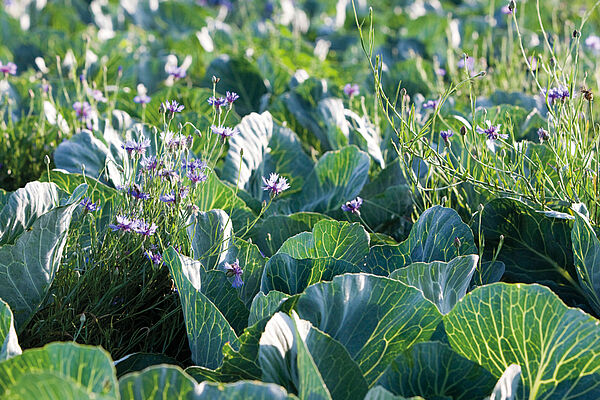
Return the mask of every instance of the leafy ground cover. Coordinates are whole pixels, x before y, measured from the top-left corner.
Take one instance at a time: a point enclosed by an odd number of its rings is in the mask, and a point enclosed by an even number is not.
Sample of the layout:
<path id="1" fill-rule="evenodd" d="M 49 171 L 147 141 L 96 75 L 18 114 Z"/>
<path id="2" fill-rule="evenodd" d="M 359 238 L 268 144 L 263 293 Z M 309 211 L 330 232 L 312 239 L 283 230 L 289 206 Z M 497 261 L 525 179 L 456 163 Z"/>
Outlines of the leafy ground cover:
<path id="1" fill-rule="evenodd" d="M 600 185 L 600 133 L 594 95 L 599 83 L 600 2 L 439 0 L 207 1 L 11 0 L 0 11 L 0 398 L 13 399 L 405 399 L 600 399 Z"/>

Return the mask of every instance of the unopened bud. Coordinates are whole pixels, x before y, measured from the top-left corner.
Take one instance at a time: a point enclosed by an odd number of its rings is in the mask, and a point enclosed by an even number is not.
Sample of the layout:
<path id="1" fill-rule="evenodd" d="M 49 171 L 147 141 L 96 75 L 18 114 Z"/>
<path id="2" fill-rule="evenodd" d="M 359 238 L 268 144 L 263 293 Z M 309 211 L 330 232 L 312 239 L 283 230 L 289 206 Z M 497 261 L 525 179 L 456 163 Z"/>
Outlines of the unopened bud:
<path id="1" fill-rule="evenodd" d="M 463 125 L 464 126 L 461 126 L 460 130 L 460 134 L 463 136 L 465 136 L 467 132 L 467 128 Z"/>
<path id="2" fill-rule="evenodd" d="M 511 0 L 509 3 L 508 7 L 511 12 L 513 12 L 515 10 L 516 6 L 516 4 L 514 0 Z"/>
<path id="3" fill-rule="evenodd" d="M 217 84 L 220 80 L 221 79 L 213 75 L 212 78 L 212 80 L 213 84 Z"/>

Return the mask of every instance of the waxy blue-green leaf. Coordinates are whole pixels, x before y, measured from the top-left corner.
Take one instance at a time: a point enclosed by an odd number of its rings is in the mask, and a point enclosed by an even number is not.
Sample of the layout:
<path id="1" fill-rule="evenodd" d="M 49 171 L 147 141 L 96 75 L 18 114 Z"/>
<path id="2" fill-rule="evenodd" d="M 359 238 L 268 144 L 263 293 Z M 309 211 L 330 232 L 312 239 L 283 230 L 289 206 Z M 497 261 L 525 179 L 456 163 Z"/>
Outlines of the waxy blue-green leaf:
<path id="1" fill-rule="evenodd" d="M 269 317 L 278 309 L 281 302 L 289 297 L 286 293 L 280 292 L 276 290 L 271 290 L 266 295 L 262 292 L 257 293 L 252 303 L 248 320 L 248 326 L 251 326 L 263 319 Z"/>
<path id="2" fill-rule="evenodd" d="M 600 325 L 597 320 L 578 309 L 569 308 L 548 288 L 538 285 L 496 283 L 478 288 L 465 296 L 444 319 L 444 325 L 450 344 L 456 352 L 488 369 L 495 377 L 500 377 L 512 363 L 522 366 L 522 384 L 517 398 L 528 398 L 532 400 L 548 399 L 559 400 L 569 398 L 568 391 L 597 390 L 600 386 L 600 379 L 591 379 L 600 372 Z M 559 387 L 563 394 L 555 393 Z"/>
<path id="3" fill-rule="evenodd" d="M 463 223 L 456 211 L 452 209 L 439 206 L 434 206 L 424 212 L 413 226 L 407 240 L 397 245 L 374 246 L 370 249 L 367 261 L 367 269 L 378 275 L 387 275 L 393 271 L 415 262 L 427 262 L 438 261 L 447 262 L 458 256 L 477 253 L 471 229 Z"/>
<path id="4" fill-rule="evenodd" d="M 585 293 L 587 300 L 597 313 L 600 313 L 600 242 L 586 217 L 575 211 L 575 220 L 571 234 L 573 252 L 577 275 L 581 286 Z"/>
<path id="5" fill-rule="evenodd" d="M 491 259 L 503 236 L 503 244 L 497 260 L 505 263 L 504 277 L 510 281 L 528 283 L 540 283 L 550 287 L 564 298 L 569 299 L 576 295 L 579 299 L 577 279 L 573 261 L 573 255 L 571 239 L 571 216 L 559 213 L 551 214 L 540 212 L 517 200 L 505 198 L 491 200 L 484 208 L 481 215 L 474 216 L 472 224 L 473 232 L 481 231 L 485 241 L 484 259 Z M 481 217 L 481 227 L 478 226 Z"/>
<path id="6" fill-rule="evenodd" d="M 270 216 L 259 222 L 255 228 L 251 231 L 251 238 L 265 256 L 269 257 L 276 253 L 284 242 L 289 238 L 299 233 L 311 231 L 316 223 L 324 219 L 331 219 L 327 216 L 322 214 L 306 212 L 302 212 L 289 215 L 278 215 Z"/>
<path id="7" fill-rule="evenodd" d="M 35 219 L 31 225 L 10 244 L 5 244 L 0 247 L 0 298 L 7 302 L 13 312 L 17 329 L 21 328 L 29 319 L 42 303 L 58 269 L 66 241 L 72 214 L 87 186 L 83 184 L 77 191 L 77 195 L 69 200 L 72 204 L 56 207 Z M 12 207 L 10 202 L 5 207 Z"/>
<path id="8" fill-rule="evenodd" d="M 245 190 L 258 200 L 268 200 L 269 195 L 263 188 L 262 177 L 268 177 L 270 173 L 275 172 L 289 178 L 292 188 L 299 188 L 303 186 L 304 181 L 313 169 L 314 163 L 304 152 L 296 134 L 289 129 L 274 123 L 271 113 L 267 111 L 261 114 L 253 113 L 244 117 L 237 127 L 238 132 L 229 139 L 229 148 L 222 171 L 221 178 L 230 182 Z"/>
<path id="9" fill-rule="evenodd" d="M 439 342 L 424 342 L 416 344 L 399 355 L 388 367 L 377 383 L 393 393 L 407 397 L 418 395 L 428 399 L 433 398 L 447 397 L 457 400 L 481 399 L 492 391 L 496 380 L 485 368 L 457 354 L 448 346 Z"/>
<path id="10" fill-rule="evenodd" d="M 356 264 L 362 261 L 369 251 L 369 236 L 363 227 L 358 223 L 351 224 L 346 222 L 331 220 L 323 220 L 316 223 L 311 232 L 304 232 L 296 235 L 286 240 L 280 248 L 277 254 L 287 254 L 296 259 L 317 258 L 324 258 L 328 257 L 349 262 L 349 263 Z"/>
<path id="11" fill-rule="evenodd" d="M 465 256 L 460 256 L 447 263 L 437 261 L 429 263 L 418 262 L 394 271 L 390 274 L 390 278 L 398 280 L 408 285 L 416 287 L 422 291 L 425 297 L 434 303 L 442 314 L 447 314 L 454 306 L 466 293 L 476 268 L 479 257 L 476 255 L 469 255 Z"/>
<path id="12" fill-rule="evenodd" d="M 334 277 L 332 282 L 318 283 L 307 288 L 303 294 L 299 296 L 295 308 L 300 318 L 310 321 L 313 325 L 345 346 L 353 360 L 357 362 L 369 385 L 374 383 L 398 354 L 415 343 L 429 339 L 441 320 L 441 315 L 434 304 L 425 299 L 421 291 L 396 280 L 367 274 L 346 274 Z"/>
<path id="13" fill-rule="evenodd" d="M 187 230 L 195 259 L 200 261 L 206 270 L 210 270 L 214 269 L 226 259 L 226 253 L 230 246 L 233 239 L 233 230 L 230 217 L 225 211 L 216 209 L 205 212 L 199 212 L 194 216 L 190 218 L 189 224 Z"/>
<path id="14" fill-rule="evenodd" d="M 0 351 L 0 362 L 22 353 L 22 351 L 19 345 L 13 319 L 13 315 L 8 304 L 1 299 L 0 300 L 0 341 L 2 344 Z"/>
<path id="15" fill-rule="evenodd" d="M 0 245 L 5 244 L 11 244 L 25 231 L 30 228 L 37 219 L 44 214 L 59 205 L 60 200 L 63 195 L 59 190 L 58 186 L 52 183 L 38 182 L 30 182 L 24 187 L 8 195 L 5 204 L 0 212 Z"/>
<path id="16" fill-rule="evenodd" d="M 259 355 L 259 360 L 263 373 L 263 380 L 280 384 L 289 390 L 298 393 L 300 398 L 335 399 L 361 398 L 367 393 L 367 385 L 359 368 L 342 345 L 326 334 L 313 327 L 308 321 L 300 320 L 293 311 L 291 319 L 286 313 L 279 312 L 272 317 L 267 324 L 260 340 Z"/>
<path id="17" fill-rule="evenodd" d="M 484 400 L 513 400 L 516 398 L 521 380 L 521 366 L 512 363 L 504 372 L 496 384 L 490 396 Z"/>
<path id="18" fill-rule="evenodd" d="M 167 265 L 176 285 L 181 301 L 193 362 L 198 365 L 214 369 L 221 365 L 223 358 L 222 347 L 228 342 L 237 349 L 238 339 L 233 329 L 225 317 L 213 302 L 203 293 L 201 276 L 203 267 L 200 262 L 178 254 L 171 246 L 163 255 L 165 264 Z M 214 273 L 221 273 L 219 270 Z"/>
<path id="19" fill-rule="evenodd" d="M 261 292 L 268 293 L 273 290 L 279 291 L 291 295 L 302 293 L 309 285 L 323 281 L 330 281 L 334 276 L 346 273 L 355 273 L 362 272 L 359 266 L 355 265 L 343 260 L 339 260 L 331 257 L 321 258 L 307 258 L 298 260 L 286 254 L 278 253 L 269 259 L 266 264 L 263 273 L 261 284 Z"/>
<path id="20" fill-rule="evenodd" d="M 364 399 L 365 400 L 423 400 L 423 398 L 419 396 L 407 398 L 399 395 L 395 395 L 391 393 L 385 389 L 381 386 L 373 386 L 368 392 Z M 438 400 L 440 398 L 435 398 Z"/>
<path id="21" fill-rule="evenodd" d="M 133 372 L 137 372 L 158 364 L 170 364 L 174 365 L 178 363 L 176 360 L 163 354 L 157 353 L 148 353 L 139 352 L 135 353 L 129 354 L 118 360 L 113 361 L 115 366 L 118 378 L 120 378 L 124 375 Z"/>
<path id="22" fill-rule="evenodd" d="M 68 342 L 64 343 L 55 342 L 40 348 L 27 350 L 19 355 L 0 363 L 0 398 L 12 398 L 9 393 L 24 393 L 23 389 L 18 387 L 36 382 L 38 378 L 42 381 L 47 393 L 61 393 L 61 386 L 73 387 L 72 391 L 76 395 L 86 394 L 90 399 L 94 396 L 113 399 L 117 399 L 118 385 L 114 367 L 108 353 L 99 347 L 86 346 Z M 83 398 L 77 396 L 71 398 Z"/>
<path id="23" fill-rule="evenodd" d="M 119 382 L 121 400 L 187 399 L 194 400 L 206 400 L 221 399 L 225 400 L 236 399 L 242 400 L 247 399 L 288 399 L 287 393 L 280 386 L 258 382 L 239 381 L 231 384 L 217 384 L 209 382 L 196 383 L 192 377 L 178 367 L 170 365 L 157 365 L 144 370 L 126 375 Z"/>

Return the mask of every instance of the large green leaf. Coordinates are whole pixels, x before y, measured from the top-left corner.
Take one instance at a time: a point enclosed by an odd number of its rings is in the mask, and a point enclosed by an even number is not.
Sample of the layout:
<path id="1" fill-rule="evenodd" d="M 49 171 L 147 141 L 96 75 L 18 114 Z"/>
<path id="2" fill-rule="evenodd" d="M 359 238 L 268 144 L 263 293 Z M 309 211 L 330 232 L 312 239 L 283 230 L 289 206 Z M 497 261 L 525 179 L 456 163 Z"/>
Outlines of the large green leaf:
<path id="1" fill-rule="evenodd" d="M 252 303 L 248 320 L 248 326 L 251 326 L 263 319 L 271 316 L 278 309 L 281 302 L 289 297 L 287 294 L 275 290 L 271 290 L 266 295 L 262 292 L 257 293 Z"/>
<path id="2" fill-rule="evenodd" d="M 301 212 L 289 215 L 280 215 L 270 216 L 259 222 L 253 231 L 251 231 L 251 237 L 253 241 L 260 249 L 263 254 L 269 257 L 276 253 L 284 242 L 289 238 L 301 232 L 311 231 L 316 223 L 324 219 L 330 218 L 322 214 L 305 212 Z"/>
<path id="3" fill-rule="evenodd" d="M 344 345 L 350 355 L 358 364 L 368 383 L 373 384 L 398 354 L 415 343 L 429 339 L 441 320 L 441 316 L 434 304 L 424 298 L 422 292 L 399 281 L 367 274 L 345 274 L 334 278 L 332 282 L 320 283 L 308 287 L 298 300 L 295 306 L 300 318 L 308 320 L 316 327 Z"/>
<path id="4" fill-rule="evenodd" d="M 207 70 L 204 78 L 202 82 L 202 87 L 212 88 L 213 85 L 212 80 L 214 76 L 220 79 L 218 88 L 239 93 L 240 97 L 235 103 L 235 109 L 239 115 L 243 116 L 255 111 L 259 112 L 261 97 L 268 92 L 263 81 L 256 67 L 244 58 L 237 57 L 233 58 L 226 55 L 222 55 L 212 61 Z"/>
<path id="5" fill-rule="evenodd" d="M 600 313 L 600 242 L 589 222 L 584 216 L 577 212 L 575 214 L 575 220 L 571 234 L 573 252 L 577 274 L 580 284 L 586 295 L 587 299 L 594 309 L 596 313 Z"/>
<path id="6" fill-rule="evenodd" d="M 447 263 L 437 261 L 429 263 L 418 262 L 397 270 L 390 274 L 390 278 L 395 279 L 420 289 L 426 298 L 435 303 L 442 314 L 447 314 L 454 306 L 466 293 L 476 268 L 479 257 L 476 255 L 470 255 L 466 256 L 460 256 Z"/>
<path id="7" fill-rule="evenodd" d="M 322 281 L 330 281 L 334 276 L 346 273 L 353 273 L 362 272 L 360 268 L 356 265 L 343 260 L 339 260 L 331 257 L 321 258 L 309 258 L 298 260 L 286 254 L 278 253 L 269 259 L 266 264 L 263 273 L 261 284 L 261 291 L 265 293 L 275 290 L 291 295 L 297 294 L 303 292 L 305 288 L 312 284 Z"/>
<path id="8" fill-rule="evenodd" d="M 600 371 L 600 326 L 597 320 L 577 309 L 568 308 L 549 288 L 538 285 L 496 283 L 476 289 L 464 297 L 449 314 L 444 317 L 444 325 L 451 345 L 456 352 L 480 364 L 499 378 L 512 363 L 522 366 L 522 384 L 518 398 L 548 399 L 585 398 L 567 396 L 568 391 L 575 393 L 580 390 L 599 390 L 600 379 L 595 379 Z M 565 392 L 559 395 L 557 388 Z"/>
<path id="9" fill-rule="evenodd" d="M 195 364 L 211 368 L 216 368 L 221 365 L 223 358 L 222 348 L 227 341 L 234 347 L 238 348 L 238 339 L 233 329 L 223 314 L 207 296 L 202 293 L 202 285 L 201 276 L 203 267 L 199 262 L 178 254 L 171 246 L 163 255 L 165 261 L 175 282 L 181 300 L 192 357 Z M 218 274 L 225 275 L 218 271 L 213 271 Z"/>
<path id="10" fill-rule="evenodd" d="M 0 341 L 2 342 L 2 346 L 0 350 L 0 362 L 22 353 L 21 349 L 18 343 L 18 339 L 14 325 L 13 315 L 8 304 L 1 299 L 0 300 Z"/>
<path id="11" fill-rule="evenodd" d="M 170 365 L 158 365 L 146 369 L 142 371 L 128 374 L 119 381 L 121 400 L 181 399 L 200 400 L 261 399 L 267 400 L 274 399 L 288 399 L 287 393 L 282 388 L 272 384 L 266 384 L 259 382 L 252 382 L 242 381 L 231 384 L 217 384 L 206 382 L 198 384 L 187 374 L 178 367 Z"/>
<path id="12" fill-rule="evenodd" d="M 484 208 L 481 215 L 476 215 L 473 220 L 473 233 L 481 230 L 485 243 L 485 259 L 491 259 L 503 235 L 503 245 L 497 259 L 505 264 L 506 271 L 503 278 L 513 282 L 534 283 L 541 283 L 550 287 L 566 299 L 570 299 L 573 295 L 574 290 L 579 290 L 576 280 L 571 239 L 570 216 L 559 213 L 549 213 L 539 212 L 517 200 L 505 198 L 491 200 Z M 481 217 L 481 227 L 477 226 Z"/>
<path id="13" fill-rule="evenodd" d="M 193 251 L 194 258 L 200 261 L 206 270 L 210 270 L 214 269 L 225 260 L 227 251 L 233 239 L 233 230 L 230 217 L 225 211 L 216 209 L 205 212 L 198 212 L 197 215 L 191 218 L 187 230 Z"/>
<path id="14" fill-rule="evenodd" d="M 6 202 L 0 213 L 0 245 L 14 242 L 18 236 L 31 227 L 38 218 L 58 205 L 60 201 L 61 195 L 56 184 L 51 183 L 31 182 L 24 187 L 8 195 Z"/>
<path id="15" fill-rule="evenodd" d="M 423 400 L 421 396 L 408 398 L 398 395 L 394 395 L 385 389 L 381 386 L 375 386 L 369 390 L 367 394 L 363 400 Z"/>
<path id="16" fill-rule="evenodd" d="M 120 378 L 128 373 L 140 371 L 152 366 L 160 364 L 177 364 L 176 360 L 163 354 L 157 353 L 148 353 L 139 352 L 135 353 L 129 354 L 114 362 L 118 378 Z"/>
<path id="17" fill-rule="evenodd" d="M 387 275 L 396 269 L 400 268 L 415 262 L 425 262 L 440 261 L 447 262 L 458 256 L 478 253 L 474 243 L 473 234 L 467 225 L 463 223 L 456 211 L 452 209 L 439 206 L 434 206 L 424 212 L 413 226 L 407 240 L 397 245 L 391 245 L 375 246 L 371 248 L 367 260 L 367 270 L 379 275 Z"/>
<path id="18" fill-rule="evenodd" d="M 290 178 L 290 183 L 294 188 L 302 187 L 304 181 L 313 169 L 313 162 L 304 152 L 297 136 L 289 129 L 274 123 L 271 115 L 268 111 L 261 114 L 253 113 L 244 117 L 237 127 L 238 131 L 229 141 L 229 148 L 222 171 L 221 177 L 226 180 L 249 192 L 254 198 L 268 200 L 268 193 L 262 189 L 263 183 L 261 178 L 275 171 L 280 174 Z"/>
<path id="19" fill-rule="evenodd" d="M 16 238 L 13 244 L 4 244 L 0 249 L 0 297 L 9 304 L 14 314 L 17 329 L 21 328 L 35 312 L 42 302 L 59 266 L 65 244 L 72 214 L 88 186 L 82 184 L 70 200 L 71 204 L 54 208 L 36 219 L 26 231 Z M 22 208 L 16 212 L 23 212 Z M 5 208 L 11 206 L 10 202 Z"/>
<path id="20" fill-rule="evenodd" d="M 46 398 L 51 399 L 50 393 L 61 393 L 64 389 L 60 386 L 68 386 L 70 391 L 72 386 L 74 395 L 86 394 L 89 398 L 104 396 L 113 399 L 117 398 L 118 386 L 114 367 L 108 353 L 101 348 L 81 345 L 74 343 L 61 343 L 55 342 L 40 348 L 27 350 L 22 354 L 0 363 L 0 398 L 11 398 L 8 393 L 25 393 L 20 386 L 34 384 L 40 378 L 46 390 Z M 84 398 L 79 395 L 70 398 Z"/>
<path id="21" fill-rule="evenodd" d="M 456 353 L 446 345 L 438 342 L 424 342 L 416 344 L 402 353 L 392 362 L 378 381 L 378 384 L 395 394 L 407 397 L 418 395 L 428 399 L 432 398 L 449 397 L 455 400 L 481 399 L 492 391 L 496 380 L 489 372 L 475 362 L 466 359 Z"/>
<path id="22" fill-rule="evenodd" d="M 280 311 L 270 319 L 260 340 L 259 360 L 263 373 L 263 379 L 268 382 L 278 383 L 299 394 L 301 398 L 336 399 L 361 398 L 367 393 L 367 385 L 359 368 L 342 345 L 326 334 L 316 329 L 307 321 L 301 320 L 292 311 L 292 318 Z"/>
<path id="23" fill-rule="evenodd" d="M 311 232 L 304 232 L 296 235 L 286 240 L 280 248 L 277 254 L 287 254 L 296 259 L 315 258 L 323 258 L 328 257 L 349 262 L 349 263 L 356 264 L 362 261 L 369 251 L 369 236 L 363 227 L 358 223 L 352 224 L 345 222 L 330 220 L 323 220 L 316 223 Z"/>

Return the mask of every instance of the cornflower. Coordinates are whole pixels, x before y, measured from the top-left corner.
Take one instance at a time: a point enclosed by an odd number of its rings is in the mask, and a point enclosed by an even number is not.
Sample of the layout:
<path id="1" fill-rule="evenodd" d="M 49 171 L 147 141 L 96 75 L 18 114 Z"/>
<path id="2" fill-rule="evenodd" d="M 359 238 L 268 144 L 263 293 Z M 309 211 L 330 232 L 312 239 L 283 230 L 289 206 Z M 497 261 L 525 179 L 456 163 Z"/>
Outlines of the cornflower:
<path id="1" fill-rule="evenodd" d="M 265 186 L 263 186 L 263 190 L 270 191 L 273 196 L 277 195 L 286 190 L 291 186 L 288 183 L 286 178 L 280 176 L 276 173 L 271 173 L 268 180 L 264 177 L 262 177 L 263 183 L 264 181 Z"/>
<path id="2" fill-rule="evenodd" d="M 232 287 L 237 288 L 241 288 L 244 283 L 241 277 L 244 271 L 240 268 L 238 259 L 236 259 L 234 263 L 225 262 L 224 265 L 226 272 L 226 277 L 234 277 L 232 283 Z"/>
<path id="3" fill-rule="evenodd" d="M 341 206 L 341 209 L 345 212 L 350 212 L 354 214 L 360 215 L 360 211 L 359 210 L 364 200 L 360 197 L 356 197 L 356 198 L 352 200 L 347 202 Z"/>

